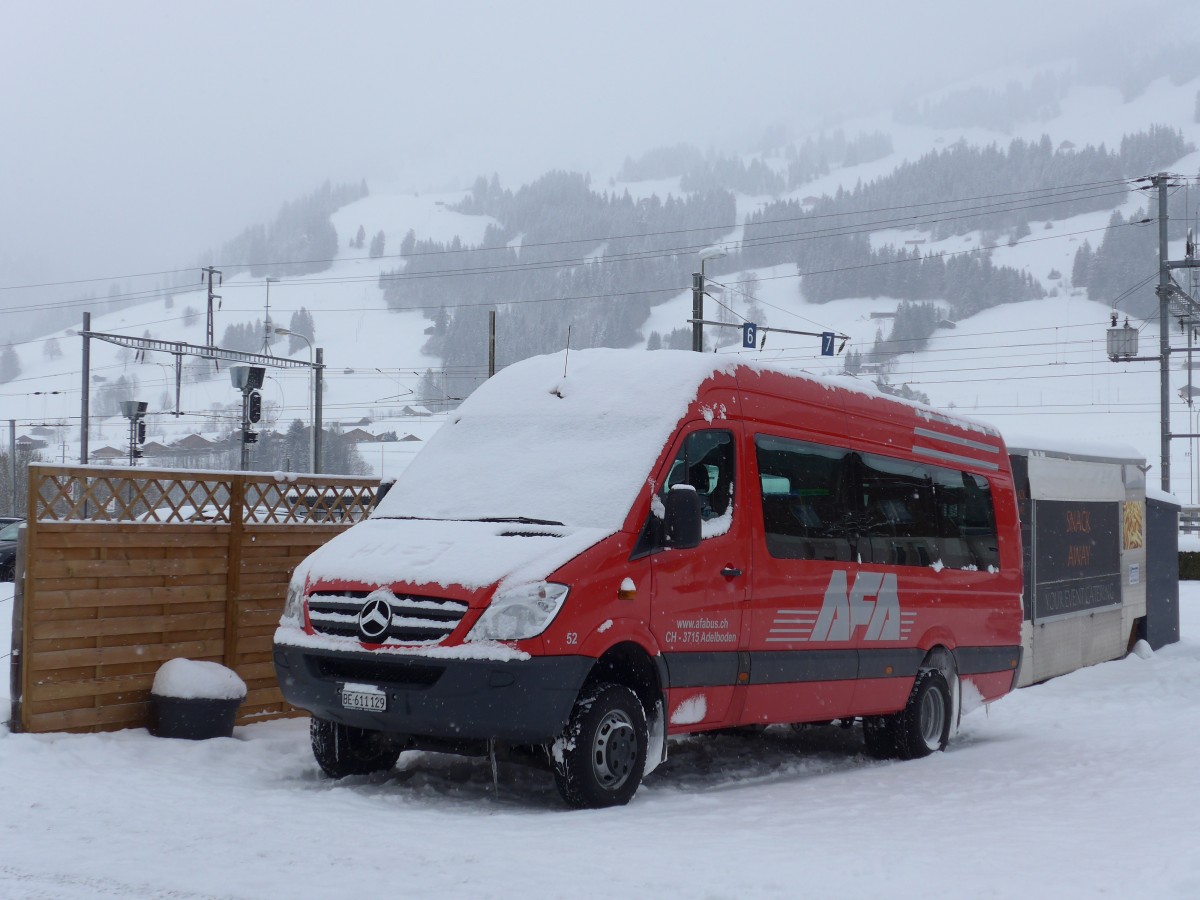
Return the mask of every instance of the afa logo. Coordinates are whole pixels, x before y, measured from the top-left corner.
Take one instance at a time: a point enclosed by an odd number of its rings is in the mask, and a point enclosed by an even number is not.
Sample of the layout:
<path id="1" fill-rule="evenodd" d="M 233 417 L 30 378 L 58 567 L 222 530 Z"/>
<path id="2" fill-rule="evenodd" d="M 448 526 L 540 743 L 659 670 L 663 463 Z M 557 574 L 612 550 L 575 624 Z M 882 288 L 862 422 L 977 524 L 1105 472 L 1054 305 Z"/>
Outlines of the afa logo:
<path id="1" fill-rule="evenodd" d="M 832 573 L 824 598 L 821 610 L 810 637 L 809 641 L 850 641 L 856 627 L 865 626 L 864 640 L 899 640 L 901 636 L 901 615 L 896 574 L 861 572 L 856 576 L 852 590 L 848 590 L 847 572 L 838 570 Z"/>
<path id="2" fill-rule="evenodd" d="M 848 584 L 848 573 L 843 570 L 832 572 L 819 612 L 813 610 L 779 609 L 768 636 L 767 642 L 849 642 L 862 628 L 861 641 L 899 641 L 909 638 L 917 613 L 901 611 L 896 574 L 860 572 L 855 578 L 852 590 Z"/>

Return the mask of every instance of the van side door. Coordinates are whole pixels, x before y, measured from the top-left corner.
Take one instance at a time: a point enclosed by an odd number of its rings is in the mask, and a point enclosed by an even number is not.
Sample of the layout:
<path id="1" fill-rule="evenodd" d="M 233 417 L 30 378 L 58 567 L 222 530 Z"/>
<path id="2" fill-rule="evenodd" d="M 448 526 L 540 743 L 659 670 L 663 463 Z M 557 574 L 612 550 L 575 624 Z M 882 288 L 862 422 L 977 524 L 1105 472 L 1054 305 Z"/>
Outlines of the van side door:
<path id="1" fill-rule="evenodd" d="M 690 485 L 700 496 L 703 518 L 701 543 L 692 549 L 664 549 L 660 543 L 652 552 L 653 587 L 650 628 L 662 651 L 668 674 L 668 730 L 678 732 L 726 724 L 739 681 L 741 632 L 749 579 L 749 528 L 740 458 L 740 425 L 725 420 L 716 428 L 702 422 L 681 432 L 667 467 L 657 478 L 655 510 L 662 510 L 661 498 L 677 485 Z M 656 526 L 653 512 L 646 528 L 652 532 Z"/>

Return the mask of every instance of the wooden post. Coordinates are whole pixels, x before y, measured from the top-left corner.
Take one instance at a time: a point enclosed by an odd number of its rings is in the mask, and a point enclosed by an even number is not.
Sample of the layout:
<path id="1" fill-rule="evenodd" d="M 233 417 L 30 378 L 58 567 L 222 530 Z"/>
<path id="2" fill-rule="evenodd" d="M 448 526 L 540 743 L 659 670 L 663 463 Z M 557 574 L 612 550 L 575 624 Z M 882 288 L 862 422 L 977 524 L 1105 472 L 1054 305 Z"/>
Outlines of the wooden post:
<path id="1" fill-rule="evenodd" d="M 245 500 L 247 476 L 239 473 L 231 476 L 229 513 L 230 517 L 229 545 L 225 604 L 225 631 L 223 664 L 236 672 L 238 657 L 238 638 L 239 598 L 241 589 L 242 545 L 244 538 Z"/>
<path id="2" fill-rule="evenodd" d="M 37 501 L 40 494 L 40 476 L 31 467 L 27 472 L 26 528 L 20 542 L 14 566 L 14 599 L 10 677 L 11 709 L 10 730 L 15 733 L 27 730 L 25 698 L 29 689 L 29 668 L 26 664 L 30 642 L 25 623 L 29 617 L 26 613 L 32 606 L 33 597 L 26 589 L 26 585 L 33 585 L 34 579 L 27 576 L 35 557 L 37 518 Z"/>
<path id="3" fill-rule="evenodd" d="M 13 600 L 10 666 L 10 693 L 11 701 L 9 721 L 10 732 L 17 733 L 25 731 L 23 716 L 26 685 L 23 661 L 25 656 L 24 621 L 23 561 L 26 556 L 29 530 L 27 529 L 19 538 L 17 554 L 14 564 L 14 596 Z"/>

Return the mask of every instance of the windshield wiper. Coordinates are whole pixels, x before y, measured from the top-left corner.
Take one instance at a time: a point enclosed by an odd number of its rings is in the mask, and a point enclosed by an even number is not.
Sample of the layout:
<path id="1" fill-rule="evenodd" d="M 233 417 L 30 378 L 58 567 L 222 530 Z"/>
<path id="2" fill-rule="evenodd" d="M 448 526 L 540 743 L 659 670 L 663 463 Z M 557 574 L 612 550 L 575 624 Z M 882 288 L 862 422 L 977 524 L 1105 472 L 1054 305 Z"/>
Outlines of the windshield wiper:
<path id="1" fill-rule="evenodd" d="M 557 521 L 533 518 L 519 516 L 517 517 L 490 517 L 477 519 L 476 521 L 488 523 L 509 523 L 537 525 L 563 526 L 564 523 Z"/>
<path id="2" fill-rule="evenodd" d="M 441 522 L 468 521 L 486 523 L 508 523 L 532 525 L 560 526 L 565 528 L 564 523 L 558 521 L 525 517 L 489 517 L 474 519 L 435 518 L 417 516 L 376 516 L 372 518 L 379 519 Z"/>

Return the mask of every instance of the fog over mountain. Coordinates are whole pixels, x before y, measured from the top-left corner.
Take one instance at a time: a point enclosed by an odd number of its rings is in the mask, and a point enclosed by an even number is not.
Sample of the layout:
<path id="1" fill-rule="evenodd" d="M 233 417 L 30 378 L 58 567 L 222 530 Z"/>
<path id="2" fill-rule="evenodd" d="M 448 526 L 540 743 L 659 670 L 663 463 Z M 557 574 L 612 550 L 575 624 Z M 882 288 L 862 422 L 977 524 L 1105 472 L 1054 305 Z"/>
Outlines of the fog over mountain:
<path id="1" fill-rule="evenodd" d="M 907 8 L 876 0 L 854 4 L 771 2 L 608 3 L 592 5 L 533 2 L 420 5 L 281 2 L 180 4 L 51 2 L 35 5 L 6 0 L 7 46 L 0 58 L 0 116 L 7 137 L 0 149 L 0 306 L 29 309 L 108 292 L 107 277 L 180 268 L 324 181 L 399 185 L 416 191 L 467 187 L 478 174 L 499 172 L 506 185 L 519 185 L 552 168 L 612 173 L 625 157 L 679 141 L 723 153 L 748 152 L 769 131 L 798 139 L 827 125 L 886 109 L 997 68 L 1016 73 L 1050 59 L 1117 78 L 1154 53 L 1153 25 L 1173 21 L 1166 3 L 1125 0 L 1014 0 L 985 9 L 939 0 Z M 34 324 L 26 314 L 5 317 L 9 333 L 27 332 Z M 30 291 L 17 286 L 89 279 Z"/>

